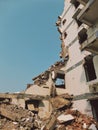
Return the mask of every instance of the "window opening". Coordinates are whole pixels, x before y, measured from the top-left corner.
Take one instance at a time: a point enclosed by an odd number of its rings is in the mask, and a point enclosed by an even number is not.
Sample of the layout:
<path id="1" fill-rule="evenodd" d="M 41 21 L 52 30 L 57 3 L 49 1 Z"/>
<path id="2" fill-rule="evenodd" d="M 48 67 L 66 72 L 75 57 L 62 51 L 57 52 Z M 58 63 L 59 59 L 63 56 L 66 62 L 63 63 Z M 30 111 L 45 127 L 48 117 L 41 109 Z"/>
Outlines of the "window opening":
<path id="1" fill-rule="evenodd" d="M 28 100 L 26 101 L 25 102 L 25 108 L 30 110 L 35 113 L 37 113 L 38 112 L 39 102 L 38 100 Z"/>
<path id="2" fill-rule="evenodd" d="M 90 101 L 92 108 L 93 116 L 96 120 L 97 122 L 98 120 L 98 100 L 92 100 Z"/>
<path id="3" fill-rule="evenodd" d="M 65 83 L 64 79 L 57 78 L 55 82 L 56 89 L 57 88 L 65 88 L 65 84 L 64 81 Z"/>
<path id="4" fill-rule="evenodd" d="M 93 61 L 93 56 L 90 55 L 86 57 L 85 60 L 84 67 L 87 81 L 88 82 L 93 80 L 96 79 L 96 75 Z"/>
<path id="5" fill-rule="evenodd" d="M 75 7 L 76 8 L 80 5 L 80 4 L 81 3 L 76 0 L 71 0 L 71 2 Z"/>
<path id="6" fill-rule="evenodd" d="M 65 76 L 64 72 L 62 73 L 57 73 L 55 81 L 55 84 L 56 88 L 64 88 L 65 90 Z"/>
<path id="7" fill-rule="evenodd" d="M 87 33 L 87 29 L 83 28 L 78 34 L 79 43 L 81 44 L 86 40 L 87 40 L 88 37 Z"/>
<path id="8" fill-rule="evenodd" d="M 78 27 L 80 27 L 82 23 L 82 22 L 76 19 L 75 19 L 77 23 Z"/>

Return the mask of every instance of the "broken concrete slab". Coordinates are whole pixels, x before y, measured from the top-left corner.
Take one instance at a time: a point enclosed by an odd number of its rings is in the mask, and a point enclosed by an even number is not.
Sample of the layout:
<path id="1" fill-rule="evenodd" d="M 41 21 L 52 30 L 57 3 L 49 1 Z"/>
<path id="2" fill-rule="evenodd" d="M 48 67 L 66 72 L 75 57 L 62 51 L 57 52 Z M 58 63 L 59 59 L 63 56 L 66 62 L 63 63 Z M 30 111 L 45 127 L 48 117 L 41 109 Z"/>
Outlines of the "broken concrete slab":
<path id="1" fill-rule="evenodd" d="M 14 127 L 16 126 L 19 127 L 17 126 L 21 127 L 20 126 L 24 128 L 27 127 L 28 129 L 29 130 L 29 128 L 32 128 L 33 126 L 34 115 L 31 111 L 24 109 L 23 108 L 16 105 L 10 104 L 0 104 L 0 117 L 1 117 L 0 121 L 3 121 L 1 122 L 7 125 L 8 124 L 9 128 L 10 127 Z M 5 126 L 2 126 L 4 130 L 6 129 Z M 8 123 L 9 121 L 10 121 L 9 125 Z M 18 128 L 16 129 L 18 130 Z"/>
<path id="2" fill-rule="evenodd" d="M 66 114 L 63 114 L 59 116 L 58 115 L 57 120 L 60 122 L 58 123 L 62 123 L 74 120 L 74 117 L 70 114 L 64 115 Z"/>
<path id="3" fill-rule="evenodd" d="M 54 109 L 59 109 L 65 107 L 69 107 L 71 105 L 71 101 L 68 100 L 60 97 L 58 95 L 57 97 L 53 98 L 50 99 L 50 103 L 51 102 Z"/>

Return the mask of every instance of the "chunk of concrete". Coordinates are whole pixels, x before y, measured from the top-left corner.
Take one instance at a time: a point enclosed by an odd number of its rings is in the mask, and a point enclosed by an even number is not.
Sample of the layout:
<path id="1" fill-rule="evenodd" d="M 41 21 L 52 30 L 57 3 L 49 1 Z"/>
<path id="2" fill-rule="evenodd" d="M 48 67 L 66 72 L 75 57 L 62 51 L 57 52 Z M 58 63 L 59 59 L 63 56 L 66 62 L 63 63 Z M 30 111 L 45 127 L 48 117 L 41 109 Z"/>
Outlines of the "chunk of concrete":
<path id="1" fill-rule="evenodd" d="M 94 125 L 96 124 L 91 124 L 89 128 L 87 129 L 92 130 L 97 130 L 96 126 Z"/>
<path id="2" fill-rule="evenodd" d="M 54 109 L 58 109 L 62 108 L 66 106 L 67 107 L 71 105 L 71 101 L 68 100 L 60 97 L 56 97 L 54 98 L 53 98 L 49 101 L 51 102 Z"/>
<path id="3" fill-rule="evenodd" d="M 60 122 L 58 123 L 62 123 L 74 120 L 74 118 L 71 114 L 65 115 L 63 114 L 61 115 L 56 119 Z"/>

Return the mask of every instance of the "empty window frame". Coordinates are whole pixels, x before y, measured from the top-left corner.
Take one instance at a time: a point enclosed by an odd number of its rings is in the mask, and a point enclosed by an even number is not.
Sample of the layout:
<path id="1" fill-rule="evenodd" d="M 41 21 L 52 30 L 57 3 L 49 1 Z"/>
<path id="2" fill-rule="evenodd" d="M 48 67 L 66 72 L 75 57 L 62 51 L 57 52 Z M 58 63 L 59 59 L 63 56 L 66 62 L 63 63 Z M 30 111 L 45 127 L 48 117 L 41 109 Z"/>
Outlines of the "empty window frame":
<path id="1" fill-rule="evenodd" d="M 39 102 L 38 100 L 28 100 L 26 101 L 25 102 L 25 108 L 30 110 L 35 113 L 37 113 L 38 112 Z"/>
<path id="2" fill-rule="evenodd" d="M 65 83 L 64 79 L 57 78 L 55 82 L 56 89 L 57 88 L 64 88 L 65 90 L 65 85 L 64 81 Z"/>
<path id="3" fill-rule="evenodd" d="M 80 4 L 81 3 L 76 0 L 72 0 L 70 1 L 74 6 L 76 9 Z"/>
<path id="4" fill-rule="evenodd" d="M 96 75 L 93 61 L 93 56 L 89 55 L 90 56 L 85 57 L 84 69 L 85 71 L 87 82 L 91 81 L 95 79 L 96 79 Z"/>
<path id="5" fill-rule="evenodd" d="M 64 72 L 59 72 L 61 73 L 57 72 L 56 77 L 55 84 L 56 88 L 61 88 L 65 89 L 65 76 Z"/>
<path id="6" fill-rule="evenodd" d="M 80 27 L 82 23 L 82 22 L 76 19 L 75 19 L 77 23 L 78 27 Z"/>
<path id="7" fill-rule="evenodd" d="M 87 29 L 83 28 L 78 34 L 78 39 L 80 44 L 82 44 L 86 39 L 87 41 L 88 36 L 87 33 Z"/>

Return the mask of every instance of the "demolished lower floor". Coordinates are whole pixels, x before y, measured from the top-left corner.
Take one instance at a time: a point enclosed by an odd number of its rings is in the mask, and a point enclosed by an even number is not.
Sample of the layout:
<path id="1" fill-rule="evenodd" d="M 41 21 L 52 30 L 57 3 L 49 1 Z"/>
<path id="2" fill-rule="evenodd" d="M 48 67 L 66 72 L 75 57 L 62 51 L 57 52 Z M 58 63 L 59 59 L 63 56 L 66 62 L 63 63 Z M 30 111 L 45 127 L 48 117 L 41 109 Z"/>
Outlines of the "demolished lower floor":
<path id="1" fill-rule="evenodd" d="M 24 96 L 20 93 L 21 94 L 5 94 L 5 98 L 3 93 L 2 95 L 1 93 L 0 100 L 0 129 L 3 130 L 94 130 L 98 128 L 98 125 L 96 121 L 91 117 L 87 115 L 82 113 L 77 109 L 73 107 L 74 103 L 74 100 L 77 100 L 77 97 L 72 96 L 74 95 L 65 94 L 53 97 L 40 97 L 40 100 L 37 100 L 36 100 L 36 104 L 39 104 L 40 101 L 43 100 L 44 100 L 50 103 L 50 108 L 48 108 L 50 113 L 46 112 L 44 117 L 42 114 L 45 114 L 43 113 L 39 114 L 41 111 L 41 109 L 39 105 L 33 105 L 35 104 L 31 102 L 31 107 L 30 106 L 30 105 L 25 104 L 25 108 L 21 107 L 21 104 L 13 104 L 12 100 L 13 96 L 15 99 L 17 96 L 17 100 L 21 99 L 30 100 L 34 100 L 38 98 L 39 99 L 39 97 L 37 94 L 34 98 L 34 96 L 24 94 Z M 19 97 L 18 95 L 22 95 L 22 96 Z M 44 107 L 43 104 L 40 104 L 41 105 Z M 25 103 L 27 103 L 26 101 Z M 28 105 L 29 107 L 27 107 Z M 34 108 L 32 107 L 36 107 Z"/>

